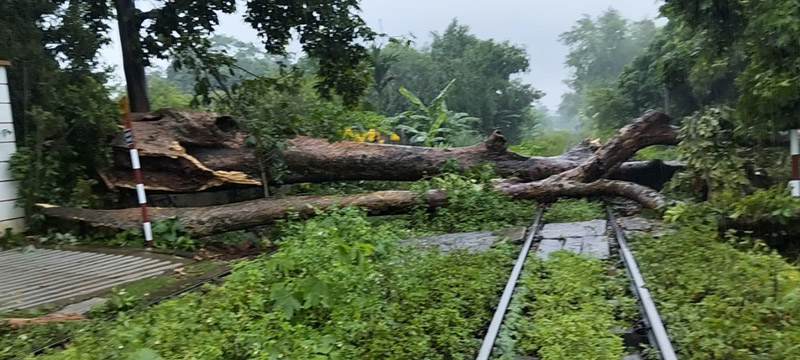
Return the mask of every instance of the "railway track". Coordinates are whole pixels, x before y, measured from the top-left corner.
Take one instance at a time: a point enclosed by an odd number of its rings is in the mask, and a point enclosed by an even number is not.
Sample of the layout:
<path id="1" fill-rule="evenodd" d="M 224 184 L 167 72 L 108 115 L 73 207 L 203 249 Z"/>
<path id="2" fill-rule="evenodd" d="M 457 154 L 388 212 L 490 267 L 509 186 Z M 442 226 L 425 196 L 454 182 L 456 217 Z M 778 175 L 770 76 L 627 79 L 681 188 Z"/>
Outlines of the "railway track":
<path id="1" fill-rule="evenodd" d="M 610 206 L 606 204 L 606 219 L 612 232 L 618 248 L 617 255 L 624 266 L 631 282 L 631 289 L 637 300 L 643 325 L 646 331 L 649 344 L 659 355 L 662 360 L 678 360 L 674 349 L 655 305 L 645 284 L 633 254 L 628 247 L 625 234 L 618 224 Z M 533 252 L 538 254 L 543 241 L 536 243 L 537 236 L 545 226 L 542 217 L 545 206 L 540 206 L 532 225 L 528 229 L 523 246 L 506 284 L 493 317 L 478 353 L 477 360 L 488 360 L 492 354 L 498 334 L 513 296 L 515 288 L 527 258 Z M 562 248 L 569 250 L 568 245 Z"/>
<path id="2" fill-rule="evenodd" d="M 648 334 L 647 338 L 650 346 L 654 348 L 663 360 L 673 360 L 677 359 L 671 343 L 657 310 L 647 289 L 633 254 L 627 246 L 627 240 L 624 233 L 617 223 L 610 206 L 606 206 L 606 219 L 618 247 L 617 255 L 624 265 L 631 283 L 632 292 L 637 298 L 644 327 Z M 477 360 L 488 360 L 492 354 L 498 334 L 512 299 L 517 284 L 528 256 L 540 255 L 542 241 L 536 242 L 545 224 L 541 219 L 546 206 L 540 206 L 532 224 L 527 230 L 522 247 L 507 281 L 477 356 Z M 196 291 L 206 284 L 219 281 L 231 273 L 229 269 L 187 287 L 176 291 L 168 295 L 149 301 L 146 306 L 137 311 L 143 311 L 152 306 L 185 293 Z M 68 335 L 36 350 L 33 355 L 40 355 L 51 349 L 62 348 L 73 339 Z"/>

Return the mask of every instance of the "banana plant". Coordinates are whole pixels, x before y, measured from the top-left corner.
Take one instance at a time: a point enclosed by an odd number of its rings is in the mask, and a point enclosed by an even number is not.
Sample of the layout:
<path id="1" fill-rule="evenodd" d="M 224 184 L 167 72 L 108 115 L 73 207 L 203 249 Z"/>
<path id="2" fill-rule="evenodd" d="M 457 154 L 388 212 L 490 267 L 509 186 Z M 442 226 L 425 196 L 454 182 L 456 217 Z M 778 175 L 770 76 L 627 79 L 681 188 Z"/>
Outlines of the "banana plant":
<path id="1" fill-rule="evenodd" d="M 479 121 L 479 118 L 472 117 L 465 113 L 459 113 L 448 110 L 445 99 L 456 80 L 452 79 L 431 102 L 427 105 L 414 94 L 405 88 L 399 90 L 401 94 L 418 107 L 418 111 L 406 111 L 398 117 L 399 122 L 405 122 L 397 127 L 412 136 L 409 142 L 426 146 L 432 146 L 437 143 L 443 142 L 448 136 L 465 132 L 471 132 L 471 125 Z"/>

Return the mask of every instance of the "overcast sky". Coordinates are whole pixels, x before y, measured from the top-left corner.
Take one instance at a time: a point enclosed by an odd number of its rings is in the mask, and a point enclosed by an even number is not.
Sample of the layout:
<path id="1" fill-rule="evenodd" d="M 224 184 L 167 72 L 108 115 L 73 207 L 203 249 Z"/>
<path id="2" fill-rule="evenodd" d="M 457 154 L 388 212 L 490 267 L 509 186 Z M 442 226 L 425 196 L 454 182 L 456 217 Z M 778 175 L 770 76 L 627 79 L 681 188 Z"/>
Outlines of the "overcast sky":
<path id="1" fill-rule="evenodd" d="M 415 34 L 418 46 L 430 42 L 430 31 L 442 32 L 454 17 L 461 23 L 467 25 L 476 36 L 483 39 L 491 38 L 500 41 L 507 41 L 525 47 L 531 59 L 531 71 L 521 76 L 523 81 L 548 94 L 541 101 L 553 111 L 560 101 L 560 97 L 567 89 L 563 82 L 570 74 L 563 64 L 568 50 L 558 42 L 559 35 L 568 30 L 584 14 L 596 16 L 610 7 L 617 9 L 627 18 L 636 20 L 656 18 L 661 0 L 442 0 L 362 0 L 362 16 L 374 30 L 393 36 Z M 218 33 L 229 35 L 244 41 L 256 42 L 260 41 L 252 28 L 241 20 L 241 14 L 222 16 Z M 120 49 L 116 43 L 102 51 L 101 56 L 109 63 L 117 66 L 118 77 L 122 77 Z"/>

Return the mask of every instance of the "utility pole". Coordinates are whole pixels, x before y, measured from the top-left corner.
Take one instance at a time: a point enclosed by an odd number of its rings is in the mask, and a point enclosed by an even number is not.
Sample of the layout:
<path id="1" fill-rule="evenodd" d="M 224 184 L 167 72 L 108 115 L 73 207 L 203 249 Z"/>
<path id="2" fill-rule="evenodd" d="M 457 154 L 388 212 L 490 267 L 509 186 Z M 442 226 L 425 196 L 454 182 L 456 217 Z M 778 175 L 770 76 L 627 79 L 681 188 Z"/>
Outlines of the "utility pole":
<path id="1" fill-rule="evenodd" d="M 791 180 L 789 183 L 792 195 L 796 197 L 800 197 L 800 165 L 799 167 L 800 159 L 800 129 L 793 129 L 789 131 L 791 159 Z"/>

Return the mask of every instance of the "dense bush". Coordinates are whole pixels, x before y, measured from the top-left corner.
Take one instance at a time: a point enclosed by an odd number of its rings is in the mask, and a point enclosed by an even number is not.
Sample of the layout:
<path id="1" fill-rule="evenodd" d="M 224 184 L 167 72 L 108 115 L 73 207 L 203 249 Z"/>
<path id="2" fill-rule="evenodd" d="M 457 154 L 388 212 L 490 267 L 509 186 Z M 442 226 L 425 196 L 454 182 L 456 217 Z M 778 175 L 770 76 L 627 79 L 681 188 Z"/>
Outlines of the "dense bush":
<path id="1" fill-rule="evenodd" d="M 694 226 L 684 225 L 676 232 L 657 239 L 647 236 L 640 237 L 631 243 L 646 281 L 680 358 L 696 360 L 731 359 L 800 359 L 800 320 L 800 273 L 774 252 L 764 251 L 763 245 L 732 236 L 725 241 L 721 239 L 715 227 L 699 225 Z M 749 244 L 749 250 L 739 250 Z"/>
<path id="2" fill-rule="evenodd" d="M 783 235 L 791 235 L 783 232 L 792 229 L 789 227 L 796 214 L 796 209 L 800 208 L 800 200 L 792 196 L 786 186 L 780 185 L 765 189 L 755 190 L 752 194 L 743 196 L 739 195 L 738 191 L 730 190 L 720 192 L 713 198 L 708 201 L 699 203 L 687 202 L 679 202 L 674 206 L 666 210 L 664 217 L 666 221 L 686 226 L 693 226 L 700 225 L 713 226 L 720 222 L 724 222 L 732 220 L 738 221 L 742 224 L 762 224 L 769 227 L 770 232 Z M 768 225 L 783 225 L 783 227 L 777 227 Z"/>
<path id="3" fill-rule="evenodd" d="M 48 107 L 33 107 L 28 114 L 28 136 L 21 140 L 19 149 L 10 160 L 12 177 L 22 183 L 19 189 L 20 201 L 29 215 L 34 213 L 33 204 L 41 202 L 68 206 L 83 207 L 100 204 L 101 198 L 91 189 L 99 183 L 95 175 L 97 170 L 107 165 L 110 152 L 106 143 L 117 130 L 118 109 L 109 98 L 109 91 L 102 84 L 103 79 L 87 77 L 80 80 L 73 80 L 68 86 L 53 86 L 60 91 L 48 97 Z"/>
<path id="4" fill-rule="evenodd" d="M 489 180 L 493 177 L 493 171 L 489 166 L 479 167 L 468 168 L 463 175 L 448 173 L 437 176 L 429 180 L 423 180 L 414 185 L 414 189 L 422 193 L 432 189 L 441 189 L 447 193 L 448 206 L 431 210 L 421 204 L 412 213 L 410 217 L 415 227 L 429 230 L 433 232 L 457 232 L 499 229 L 512 226 L 527 226 L 532 222 L 537 206 L 535 201 L 515 201 L 509 196 L 493 188 Z"/>
<path id="5" fill-rule="evenodd" d="M 209 359 L 308 359 L 313 358 L 352 359 L 473 359 L 479 345 L 483 327 L 488 323 L 512 262 L 512 247 L 502 244 L 493 250 L 472 254 L 460 250 L 446 255 L 436 252 L 421 253 L 397 246 L 396 231 L 388 226 L 373 226 L 362 211 L 349 208 L 326 213 L 307 221 L 283 223 L 279 251 L 272 256 L 236 263 L 233 272 L 222 286 L 207 286 L 204 294 L 192 293 L 160 304 L 140 314 L 120 314 L 116 321 L 95 326 L 78 334 L 70 348 L 44 357 L 56 359 L 202 358 Z"/>

